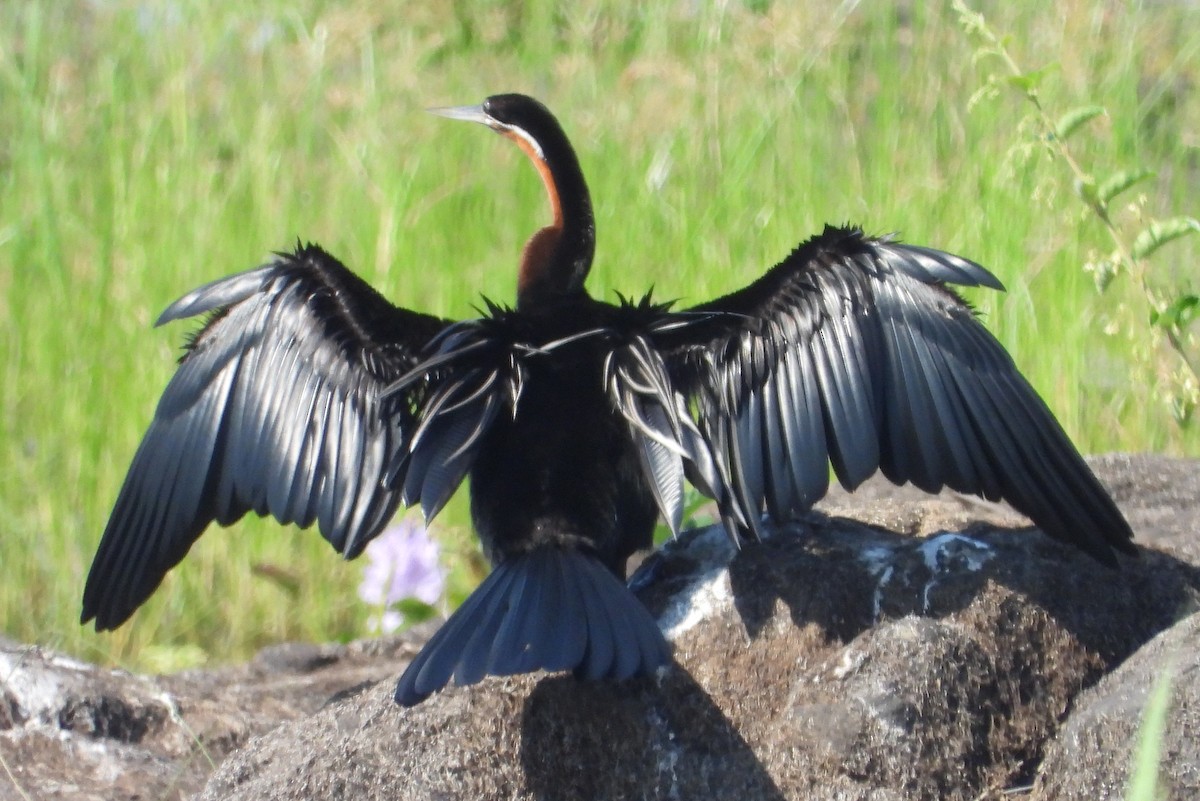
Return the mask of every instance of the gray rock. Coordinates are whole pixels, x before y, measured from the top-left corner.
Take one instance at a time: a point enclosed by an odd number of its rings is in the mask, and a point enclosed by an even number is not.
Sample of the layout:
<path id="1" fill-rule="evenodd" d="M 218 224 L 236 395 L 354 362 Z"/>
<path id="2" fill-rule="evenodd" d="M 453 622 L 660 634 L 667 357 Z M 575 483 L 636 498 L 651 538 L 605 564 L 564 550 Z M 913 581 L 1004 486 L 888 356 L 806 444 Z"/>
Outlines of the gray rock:
<path id="1" fill-rule="evenodd" d="M 0 641 L 0 755 L 11 774 L 0 777 L 0 799 L 57 799 L 75 801 L 123 799 L 184 799 L 199 791 L 214 768 L 232 749 L 286 721 L 313 714 L 338 693 L 394 675 L 395 665 L 415 655 L 416 647 L 409 638 L 337 646 L 280 646 L 266 650 L 253 663 L 241 667 L 160 677 L 139 676 L 89 665 L 43 649 Z"/>
<path id="2" fill-rule="evenodd" d="M 201 792 L 201 799 L 618 798 L 996 799 L 1039 778 L 1038 799 L 1120 797 L 1129 725 L 1136 727 L 1153 661 L 1114 696 L 1102 695 L 1144 659 L 1137 649 L 1197 604 L 1200 555 L 1193 534 L 1200 500 L 1200 463 L 1156 457 L 1111 456 L 1093 461 L 1144 543 L 1159 547 L 1111 571 L 1031 530 L 1008 508 L 945 492 L 937 498 L 874 480 L 852 495 L 836 491 L 807 519 L 735 554 L 720 530 L 692 531 L 643 562 L 634 585 L 675 643 L 676 665 L 654 677 L 617 684 L 541 675 L 489 680 L 469 688 L 453 688 L 410 710 L 392 704 L 393 682 L 433 626 L 393 639 L 339 646 L 283 645 L 268 649 L 244 667 L 147 678 L 88 666 L 38 649 L 0 643 L 0 754 L 13 777 L 0 776 L 0 799 L 177 799 Z M 1194 723 L 1191 714 L 1191 662 L 1183 659 L 1166 770 L 1179 799 L 1195 793 Z M 1128 659 L 1127 665 L 1090 692 L 1084 692 Z M 1193 628 L 1179 636 L 1195 649 Z"/>
<path id="3" fill-rule="evenodd" d="M 1125 798 L 1136 755 L 1143 733 L 1147 702 L 1163 680 L 1169 685 L 1169 699 L 1159 755 L 1157 798 L 1183 801 L 1200 798 L 1200 615 L 1193 614 L 1155 638 L 1102 681 L 1079 697 L 1069 718 L 1048 749 L 1034 796 L 1039 801 L 1100 801 Z"/>
<path id="4" fill-rule="evenodd" d="M 392 704 L 390 681 L 275 731 L 231 756 L 216 773 L 201 798 L 522 799 L 712 798 L 969 799 L 1002 797 L 1004 789 L 1028 785 L 1074 697 L 1170 623 L 1196 597 L 1200 572 L 1174 556 L 1149 552 L 1113 572 L 1039 534 L 971 521 L 1016 522 L 1009 511 L 970 499 L 895 499 L 886 495 L 863 505 L 835 495 L 826 506 L 905 533 L 818 513 L 735 555 L 719 530 L 692 531 L 645 561 L 634 583 L 675 644 L 677 666 L 652 679 L 617 685 L 541 676 L 489 680 L 473 687 L 452 689 L 409 711 Z M 1114 486 L 1138 490 L 1164 460 L 1116 460 Z M 1178 499 L 1194 517 L 1197 493 Z M 1138 513 L 1154 506 L 1132 504 L 1136 528 Z"/>

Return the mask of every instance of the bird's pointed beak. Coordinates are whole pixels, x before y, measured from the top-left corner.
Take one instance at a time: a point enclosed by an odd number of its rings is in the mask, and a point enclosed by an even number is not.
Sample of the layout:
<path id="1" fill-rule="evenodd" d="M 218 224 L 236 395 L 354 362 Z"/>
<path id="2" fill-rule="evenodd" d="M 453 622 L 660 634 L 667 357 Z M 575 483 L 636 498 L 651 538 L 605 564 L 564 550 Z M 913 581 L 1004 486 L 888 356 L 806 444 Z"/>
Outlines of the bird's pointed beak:
<path id="1" fill-rule="evenodd" d="M 497 124 L 497 120 L 484 111 L 482 105 L 442 107 L 426 109 L 433 114 L 451 119 L 474 122 L 492 127 Z"/>
<path id="2" fill-rule="evenodd" d="M 501 121 L 487 112 L 482 104 L 471 106 L 442 107 L 426 109 L 430 113 L 452 119 L 479 123 L 485 125 L 495 132 L 508 137 L 518 143 L 526 153 L 540 163 L 545 158 L 541 145 L 524 129 Z"/>

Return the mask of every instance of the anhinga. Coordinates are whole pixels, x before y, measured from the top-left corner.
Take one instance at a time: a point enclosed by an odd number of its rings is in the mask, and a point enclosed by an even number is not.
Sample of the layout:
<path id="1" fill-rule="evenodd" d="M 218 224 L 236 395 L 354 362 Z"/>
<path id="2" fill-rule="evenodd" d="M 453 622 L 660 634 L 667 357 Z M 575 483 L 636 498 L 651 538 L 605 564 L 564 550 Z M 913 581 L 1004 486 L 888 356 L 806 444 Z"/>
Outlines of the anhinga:
<path id="1" fill-rule="evenodd" d="M 227 526 L 250 511 L 318 529 L 346 558 L 356 557 L 402 504 L 421 504 L 431 519 L 469 473 L 473 522 L 494 570 L 426 645 L 399 680 L 397 701 L 413 705 L 447 684 L 541 669 L 617 679 L 648 673 L 670 660 L 670 651 L 655 621 L 624 584 L 626 559 L 649 545 L 657 516 L 678 529 L 685 478 L 713 500 L 733 541 L 756 537 L 763 512 L 776 520 L 793 519 L 826 494 L 831 466 L 842 484 L 852 489 L 876 471 L 931 492 L 943 487 L 1008 501 L 1046 532 L 1114 566 L 1114 549 L 1134 554 L 1129 526 L 1039 397 L 949 284 L 1003 288 L 987 270 L 959 256 L 864 235 L 860 229 L 827 227 L 748 287 L 683 312 L 649 300 L 595 301 L 583 288 L 594 254 L 594 220 L 585 181 L 569 141 L 550 111 L 529 96 L 492 96 L 479 106 L 435 110 L 444 116 L 483 123 L 518 144 L 536 165 L 549 194 L 554 220 L 531 237 L 522 254 L 515 309 L 491 304 L 480 318 L 455 322 L 395 307 L 323 250 L 309 244 L 264 266 L 202 286 L 168 307 L 158 324 L 209 312 L 167 387 L 123 485 L 86 583 L 82 619 L 109 630 L 129 619 L 212 521 Z"/>

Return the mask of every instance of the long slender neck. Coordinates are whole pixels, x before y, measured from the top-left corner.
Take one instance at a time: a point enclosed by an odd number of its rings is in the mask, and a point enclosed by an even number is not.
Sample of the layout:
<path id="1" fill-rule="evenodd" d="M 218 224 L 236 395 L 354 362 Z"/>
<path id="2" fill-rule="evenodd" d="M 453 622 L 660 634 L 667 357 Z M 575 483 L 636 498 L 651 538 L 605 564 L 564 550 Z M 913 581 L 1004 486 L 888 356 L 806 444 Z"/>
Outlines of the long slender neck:
<path id="1" fill-rule="evenodd" d="M 536 232 L 524 247 L 518 279 L 517 306 L 523 308 L 552 303 L 584 294 L 584 282 L 590 269 L 595 250 L 595 223 L 587 187 L 577 159 L 563 135 L 560 140 L 544 144 L 544 157 L 539 157 L 530 144 L 518 137 L 512 137 L 537 167 L 548 194 L 553 215 L 552 223 Z"/>

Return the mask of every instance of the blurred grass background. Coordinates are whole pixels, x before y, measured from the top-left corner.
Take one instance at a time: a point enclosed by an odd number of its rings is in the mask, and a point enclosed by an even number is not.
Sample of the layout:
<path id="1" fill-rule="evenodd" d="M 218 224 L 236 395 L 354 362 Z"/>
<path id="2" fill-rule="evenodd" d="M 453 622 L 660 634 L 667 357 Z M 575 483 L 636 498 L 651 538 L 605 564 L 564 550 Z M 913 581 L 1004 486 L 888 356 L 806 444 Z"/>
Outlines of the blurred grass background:
<path id="1" fill-rule="evenodd" d="M 0 633 L 96 660 L 150 670 L 241 659 L 270 641 L 346 639 L 363 634 L 368 611 L 354 594 L 361 570 L 336 558 L 319 535 L 255 521 L 208 533 L 129 625 L 101 637 L 76 624 L 83 581 L 112 502 L 189 327 L 149 328 L 164 305 L 200 283 L 247 268 L 299 238 L 320 242 L 397 303 L 451 317 L 471 316 L 479 295 L 511 300 L 519 248 L 548 217 L 540 183 L 519 152 L 486 132 L 421 113 L 429 106 L 472 103 L 501 90 L 534 93 L 558 114 L 578 151 L 597 206 L 598 256 L 589 286 L 598 297 L 655 287 L 657 297 L 697 302 L 745 284 L 826 223 L 848 221 L 971 257 L 993 269 L 1009 293 L 974 293 L 971 298 L 1084 452 L 1120 450 L 1200 455 L 1197 429 L 1178 426 L 1155 391 L 1158 355 L 1126 321 L 1144 318 L 1138 293 L 1120 282 L 1101 296 L 1081 266 L 1109 246 L 1099 225 L 1073 196 L 1066 171 L 1031 145 L 1021 97 L 1002 95 L 971 104 L 984 72 L 949 4 L 687 0 L 658 4 L 502 0 L 203 3 L 196 0 L 29 0 L 0 7 Z M 1053 4 L 979 4 L 1027 68 L 1053 66 L 1043 83 L 1043 102 L 1060 110 L 1095 102 L 1108 111 L 1071 142 L 1081 160 L 1115 170 L 1143 165 L 1156 171 L 1135 214 L 1195 213 L 1200 171 L 1200 11 L 1194 3 L 1067 2 Z M 481 570 L 461 497 L 436 523 L 458 599 Z M 1197 291 L 1196 243 L 1185 239 L 1156 260 L 1153 282 Z"/>

